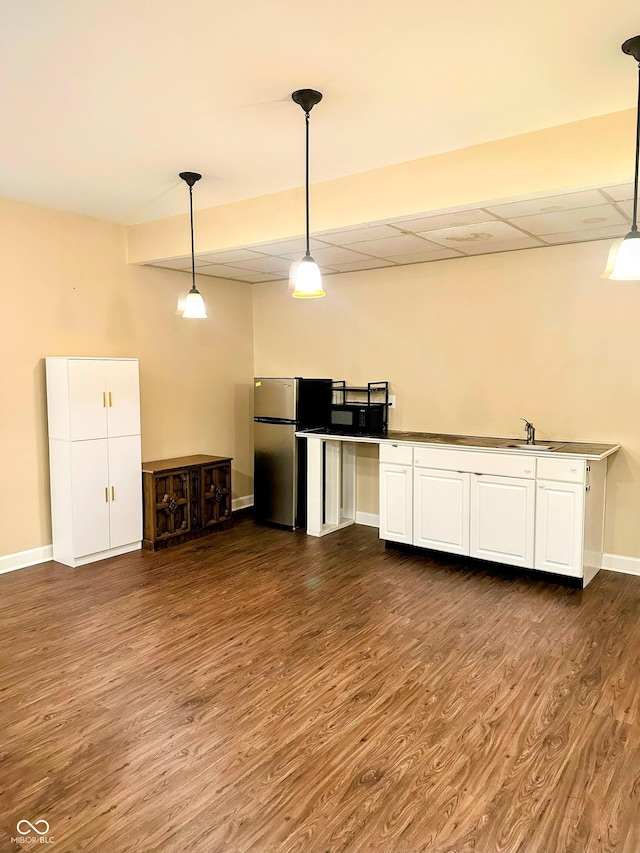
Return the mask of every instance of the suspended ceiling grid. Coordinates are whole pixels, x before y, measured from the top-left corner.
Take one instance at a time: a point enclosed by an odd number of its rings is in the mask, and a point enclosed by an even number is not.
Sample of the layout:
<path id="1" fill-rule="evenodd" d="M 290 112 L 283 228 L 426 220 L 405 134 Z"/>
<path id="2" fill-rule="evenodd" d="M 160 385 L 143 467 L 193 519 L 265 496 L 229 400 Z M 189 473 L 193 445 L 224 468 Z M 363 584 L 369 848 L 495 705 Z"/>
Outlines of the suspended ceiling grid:
<path id="1" fill-rule="evenodd" d="M 426 262 L 467 256 L 621 237 L 629 230 L 632 213 L 633 183 L 616 185 L 441 212 L 430 212 L 405 218 L 396 218 L 313 234 L 310 246 L 312 255 L 325 275 Z M 292 262 L 301 259 L 305 250 L 305 238 L 300 237 L 196 255 L 197 274 L 250 283 L 259 283 L 287 279 Z M 191 256 L 155 260 L 150 266 L 191 272 Z"/>

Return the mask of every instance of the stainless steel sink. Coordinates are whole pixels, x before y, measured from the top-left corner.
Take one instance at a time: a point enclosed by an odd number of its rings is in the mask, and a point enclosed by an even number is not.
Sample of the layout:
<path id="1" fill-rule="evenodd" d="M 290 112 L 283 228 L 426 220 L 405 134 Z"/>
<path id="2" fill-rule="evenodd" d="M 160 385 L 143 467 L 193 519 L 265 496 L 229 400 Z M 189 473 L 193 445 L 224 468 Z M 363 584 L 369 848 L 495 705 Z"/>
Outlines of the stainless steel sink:
<path id="1" fill-rule="evenodd" d="M 546 451 L 548 452 L 555 451 L 563 447 L 565 443 L 553 442 L 549 442 L 545 443 L 541 442 L 535 442 L 532 444 L 513 442 L 503 444 L 504 449 L 520 449 L 532 451 Z"/>

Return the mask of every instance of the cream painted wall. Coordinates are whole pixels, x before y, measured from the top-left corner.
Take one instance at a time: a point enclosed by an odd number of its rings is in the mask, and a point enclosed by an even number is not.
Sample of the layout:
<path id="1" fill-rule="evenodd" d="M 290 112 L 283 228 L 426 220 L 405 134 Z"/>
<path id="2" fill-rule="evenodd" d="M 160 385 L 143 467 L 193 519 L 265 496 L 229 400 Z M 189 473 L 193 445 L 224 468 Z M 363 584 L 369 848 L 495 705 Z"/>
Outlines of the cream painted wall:
<path id="1" fill-rule="evenodd" d="M 0 318 L 0 444 L 2 451 L 0 502 L 0 556 L 51 544 L 44 360 L 46 355 L 133 356 L 140 358 L 143 458 L 148 460 L 199 452 L 233 456 L 233 496 L 251 495 L 253 462 L 251 421 L 253 364 L 251 291 L 249 285 L 206 278 L 197 279 L 210 315 L 207 321 L 186 321 L 174 315 L 178 293 L 191 287 L 188 275 L 126 265 L 126 229 L 108 223 L 0 199 L 0 264 L 4 310 Z"/>
<path id="2" fill-rule="evenodd" d="M 640 334 L 640 286 L 636 283 L 616 283 L 600 279 L 610 243 L 603 241 L 444 261 L 326 277 L 327 298 L 310 301 L 289 299 L 285 282 L 254 286 L 254 338 L 256 374 L 270 375 L 327 375 L 357 383 L 388 379 L 397 398 L 397 409 L 391 412 L 391 428 L 505 436 L 522 435 L 521 416 L 533 420 L 539 437 L 618 442 L 624 447 L 609 463 L 605 551 L 640 558 Z M 364 452 L 359 461 L 359 510 L 376 513 L 375 481 L 369 456 Z"/>

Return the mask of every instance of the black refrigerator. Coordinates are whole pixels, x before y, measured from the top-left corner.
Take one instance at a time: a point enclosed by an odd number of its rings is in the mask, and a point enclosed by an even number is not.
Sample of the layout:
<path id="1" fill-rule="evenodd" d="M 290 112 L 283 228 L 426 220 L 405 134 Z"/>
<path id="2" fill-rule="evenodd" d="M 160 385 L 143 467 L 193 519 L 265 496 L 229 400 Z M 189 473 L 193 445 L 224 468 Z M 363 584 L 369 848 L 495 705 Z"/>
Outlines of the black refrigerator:
<path id="1" fill-rule="evenodd" d="M 332 379 L 321 379 L 256 377 L 254 381 L 254 508 L 256 520 L 295 529 L 306 525 L 306 439 L 296 439 L 296 431 L 328 426 L 332 396 Z"/>

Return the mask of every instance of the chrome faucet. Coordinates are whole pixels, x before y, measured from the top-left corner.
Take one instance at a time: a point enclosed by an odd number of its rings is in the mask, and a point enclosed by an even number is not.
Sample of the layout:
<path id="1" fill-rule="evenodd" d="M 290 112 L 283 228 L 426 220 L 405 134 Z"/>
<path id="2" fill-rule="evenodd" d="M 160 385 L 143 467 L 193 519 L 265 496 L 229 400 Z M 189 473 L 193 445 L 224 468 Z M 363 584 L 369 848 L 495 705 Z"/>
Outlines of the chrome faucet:
<path id="1" fill-rule="evenodd" d="M 535 440 L 535 428 L 533 424 L 524 418 L 519 418 L 525 422 L 526 442 L 528 444 L 534 444 Z"/>

